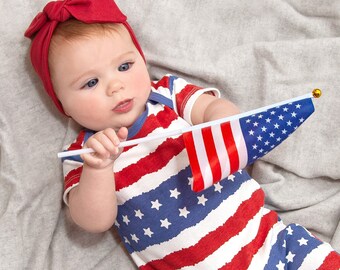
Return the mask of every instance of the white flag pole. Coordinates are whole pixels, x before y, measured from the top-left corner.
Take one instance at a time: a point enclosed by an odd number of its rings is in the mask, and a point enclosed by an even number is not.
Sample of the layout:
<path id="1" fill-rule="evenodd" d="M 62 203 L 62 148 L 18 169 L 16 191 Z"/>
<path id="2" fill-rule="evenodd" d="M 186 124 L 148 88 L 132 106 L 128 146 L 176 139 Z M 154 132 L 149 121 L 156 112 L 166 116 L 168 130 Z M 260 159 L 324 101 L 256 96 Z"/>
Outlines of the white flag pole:
<path id="1" fill-rule="evenodd" d="M 121 142 L 118 147 L 121 148 L 151 141 L 164 138 L 184 134 L 182 133 L 189 132 L 195 130 L 204 128 L 210 126 L 217 125 L 222 123 L 231 121 L 239 119 L 245 117 L 277 107 L 289 103 L 308 98 L 319 98 L 321 95 L 321 89 L 314 89 L 312 93 L 307 94 L 290 99 L 267 106 L 235 115 L 208 122 L 193 126 L 181 129 L 166 132 L 147 137 Z M 84 149 L 75 150 L 60 152 L 57 154 L 58 158 L 61 158 L 89 153 L 93 153 L 95 151 L 90 148 L 82 148 Z"/>

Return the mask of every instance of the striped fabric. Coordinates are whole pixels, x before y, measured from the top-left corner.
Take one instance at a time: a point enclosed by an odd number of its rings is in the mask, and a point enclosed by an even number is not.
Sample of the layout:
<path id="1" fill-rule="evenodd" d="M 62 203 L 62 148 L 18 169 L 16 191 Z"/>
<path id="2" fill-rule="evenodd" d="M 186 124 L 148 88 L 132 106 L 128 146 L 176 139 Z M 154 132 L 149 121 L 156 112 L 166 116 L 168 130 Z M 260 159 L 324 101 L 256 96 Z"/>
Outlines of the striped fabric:
<path id="1" fill-rule="evenodd" d="M 284 226 L 276 213 L 264 208 L 264 194 L 259 185 L 246 172 L 241 170 L 214 184 L 210 188 L 198 193 L 191 191 L 192 174 L 182 136 L 176 136 L 125 148 L 114 167 L 118 205 L 118 214 L 115 224 L 126 248 L 140 269 L 300 269 L 340 269 L 339 257 L 328 245 L 321 242 L 312 236 L 302 227 L 298 225 Z M 173 76 L 167 76 L 155 84 L 146 111 L 146 117 L 142 116 L 129 131 L 130 139 L 149 136 L 167 131 L 189 126 L 185 111 L 195 102 L 191 98 L 199 91 L 206 91 Z M 65 198 L 70 189 L 77 185 L 82 166 L 80 157 L 63 159 L 65 179 Z M 84 130 L 72 145 L 72 149 L 81 148 L 83 143 L 92 133 Z"/>

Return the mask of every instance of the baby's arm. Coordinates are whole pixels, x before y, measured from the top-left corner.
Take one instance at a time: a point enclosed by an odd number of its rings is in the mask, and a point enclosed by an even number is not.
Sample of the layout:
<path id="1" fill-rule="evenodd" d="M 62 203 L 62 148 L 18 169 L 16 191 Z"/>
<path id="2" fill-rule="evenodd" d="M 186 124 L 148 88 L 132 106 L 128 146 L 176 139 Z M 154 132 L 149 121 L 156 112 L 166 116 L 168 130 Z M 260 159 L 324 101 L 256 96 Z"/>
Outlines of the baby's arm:
<path id="1" fill-rule="evenodd" d="M 233 115 L 239 113 L 237 106 L 230 101 L 225 99 L 216 97 L 207 93 L 203 93 L 197 100 L 194 104 L 191 114 L 191 120 L 194 125 L 214 120 Z"/>
<path id="2" fill-rule="evenodd" d="M 81 156 L 84 161 L 83 169 L 78 186 L 72 189 L 69 194 L 69 207 L 71 216 L 74 222 L 87 231 L 96 232 L 102 232 L 108 230 L 113 224 L 116 218 L 117 210 L 113 169 L 115 159 L 121 154 L 118 148 L 119 142 L 125 140 L 127 136 L 127 128 L 121 128 L 117 133 L 112 129 L 106 129 L 95 134 L 89 138 L 84 147 L 94 148 L 95 153 L 85 154 Z"/>

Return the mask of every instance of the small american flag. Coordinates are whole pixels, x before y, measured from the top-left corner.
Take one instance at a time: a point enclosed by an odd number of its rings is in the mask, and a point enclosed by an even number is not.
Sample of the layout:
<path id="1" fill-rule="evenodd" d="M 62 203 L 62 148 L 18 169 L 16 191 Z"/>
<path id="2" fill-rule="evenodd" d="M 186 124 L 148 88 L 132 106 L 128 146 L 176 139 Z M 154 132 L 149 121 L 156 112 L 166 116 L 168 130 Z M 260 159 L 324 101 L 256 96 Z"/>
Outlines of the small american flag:
<path id="1" fill-rule="evenodd" d="M 310 97 L 284 103 L 271 108 L 265 107 L 263 110 L 259 109 L 255 113 L 241 117 L 228 121 L 192 130 L 184 133 L 183 136 L 189 159 L 193 175 L 192 189 L 195 191 L 200 191 L 209 187 L 215 183 L 252 163 L 257 159 L 262 157 L 273 149 L 283 141 L 291 134 L 314 112 L 313 99 Z"/>

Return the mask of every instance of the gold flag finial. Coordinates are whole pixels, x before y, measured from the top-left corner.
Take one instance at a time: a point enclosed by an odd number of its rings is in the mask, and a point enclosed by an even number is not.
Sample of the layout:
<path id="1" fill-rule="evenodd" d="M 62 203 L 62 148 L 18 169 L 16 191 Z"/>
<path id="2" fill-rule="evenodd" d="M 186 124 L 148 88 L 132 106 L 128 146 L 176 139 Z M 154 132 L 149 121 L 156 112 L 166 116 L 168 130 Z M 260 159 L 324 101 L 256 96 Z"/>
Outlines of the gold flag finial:
<path id="1" fill-rule="evenodd" d="M 323 92 L 319 89 L 314 89 L 312 92 L 314 98 L 318 98 L 321 97 L 322 93 Z"/>

